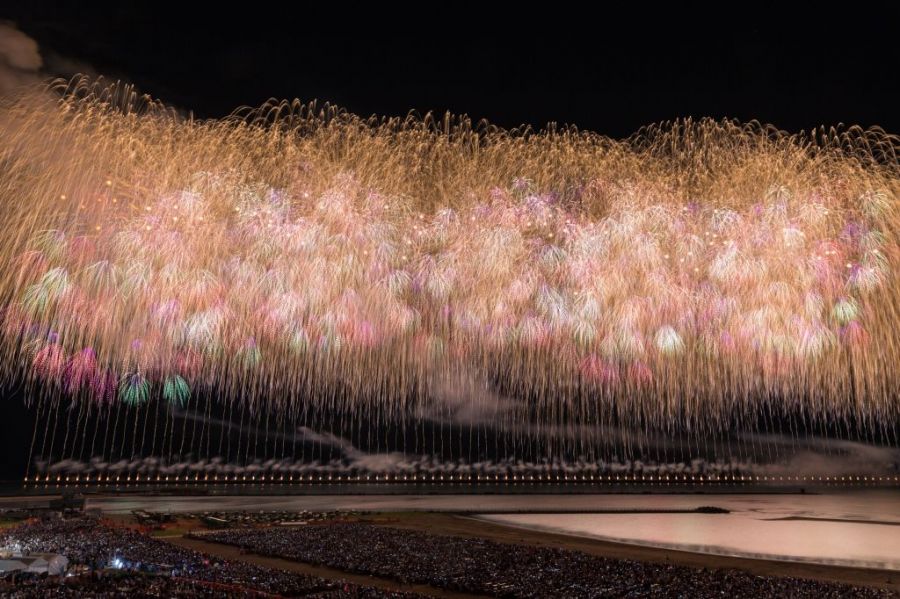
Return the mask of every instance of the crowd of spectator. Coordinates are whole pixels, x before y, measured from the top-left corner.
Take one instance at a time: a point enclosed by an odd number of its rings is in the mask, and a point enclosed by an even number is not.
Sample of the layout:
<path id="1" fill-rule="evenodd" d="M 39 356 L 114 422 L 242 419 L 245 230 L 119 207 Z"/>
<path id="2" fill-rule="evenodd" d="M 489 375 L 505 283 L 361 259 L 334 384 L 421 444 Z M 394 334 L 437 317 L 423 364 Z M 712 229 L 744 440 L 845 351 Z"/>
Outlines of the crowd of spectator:
<path id="1" fill-rule="evenodd" d="M 244 597 L 253 598 L 270 598 L 284 596 L 269 593 L 177 578 L 131 572 L 125 572 L 111 575 L 99 576 L 95 574 L 72 577 L 61 580 L 55 577 L 26 576 L 18 578 L 15 582 L 0 580 L 0 595 L 5 599 L 134 599 L 142 597 L 155 597 L 169 599 L 202 599 Z M 333 589 L 313 591 L 302 596 L 306 599 L 382 599 L 386 597 L 406 598 L 416 596 L 406 593 L 392 593 L 373 588 L 345 584 Z"/>
<path id="2" fill-rule="evenodd" d="M 230 527 L 256 526 L 277 524 L 302 523 L 329 521 L 343 518 L 359 516 L 361 512 L 351 511 L 329 511 L 289 510 L 259 510 L 255 511 L 249 510 L 184 512 L 177 514 L 180 518 L 206 521 L 213 519 L 225 523 Z"/>
<path id="3" fill-rule="evenodd" d="M 251 552 L 337 568 L 345 571 L 391 578 L 403 583 L 419 583 L 450 590 L 504 597 L 540 598 L 553 597 L 789 597 L 797 598 L 892 597 L 891 591 L 796 578 L 760 576 L 738 570 L 697 568 L 599 557 L 573 550 L 502 543 L 471 537 L 446 536 L 359 522 L 345 522 L 288 528 L 280 527 L 231 529 L 198 534 L 202 539 L 237 546 Z"/>
<path id="4" fill-rule="evenodd" d="M 70 572 L 79 576 L 38 576 L 17 572 L 10 573 L 0 584 L 0 596 L 21 597 L 122 597 L 131 596 L 192 597 L 225 596 L 380 597 L 414 597 L 408 594 L 367 587 L 281 570 L 261 567 L 240 561 L 220 559 L 157 539 L 128 528 L 111 526 L 97 518 L 79 515 L 68 518 L 51 518 L 29 522 L 0 532 L 0 548 L 24 555 L 34 552 L 58 553 L 68 558 Z"/>
<path id="5" fill-rule="evenodd" d="M 226 588 L 217 589 L 213 586 L 205 586 L 194 582 L 172 577 L 158 576 L 132 572 L 123 573 L 100 575 L 96 574 L 68 577 L 61 581 L 58 577 L 50 577 L 20 574 L 13 579 L 0 581 L 0 595 L 9 599 L 28 599 L 41 597 L 52 598 L 66 598 L 155 597 L 168 597 L 180 599 L 191 599 L 205 597 L 227 596 Z"/>
<path id="6" fill-rule="evenodd" d="M 475 537 L 446 536 L 369 523 L 330 519 L 326 524 L 312 519 L 303 526 L 272 526 L 268 516 L 258 522 L 247 514 L 230 520 L 241 527 L 191 533 L 204 541 L 228 544 L 253 553 L 335 568 L 346 572 L 388 578 L 402 584 L 422 584 L 454 591 L 502 597 L 783 597 L 826 599 L 833 597 L 892 597 L 891 591 L 796 578 L 760 576 L 738 570 L 694 568 L 667 564 L 606 558 L 566 549 L 503 543 Z M 0 579 L 0 596 L 18 599 L 45 597 L 234 597 L 302 596 L 307 597 L 411 598 L 415 595 L 254 565 L 243 561 L 220 559 L 154 538 L 127 527 L 113 525 L 96 516 L 81 515 L 33 520 L 0 532 L 0 548 L 20 554 L 43 552 L 63 554 L 69 561 L 68 575 L 58 576 L 12 573 Z"/>

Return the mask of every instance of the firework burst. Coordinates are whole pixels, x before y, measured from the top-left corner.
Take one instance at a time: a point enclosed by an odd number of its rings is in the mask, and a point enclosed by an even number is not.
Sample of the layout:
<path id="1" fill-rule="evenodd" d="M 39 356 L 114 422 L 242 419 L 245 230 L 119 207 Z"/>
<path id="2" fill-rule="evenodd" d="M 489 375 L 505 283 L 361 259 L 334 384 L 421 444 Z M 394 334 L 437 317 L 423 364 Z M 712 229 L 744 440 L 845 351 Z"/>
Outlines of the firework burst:
<path id="1" fill-rule="evenodd" d="M 181 408 L 198 389 L 258 410 L 296 411 L 305 403 L 390 412 L 429 397 L 434 381 L 462 372 L 492 381 L 527 413 L 536 406 L 586 424 L 603 422 L 614 406 L 617 417 L 661 429 L 679 426 L 713 430 L 766 409 L 798 410 L 809 423 L 838 419 L 862 423 L 895 422 L 898 416 L 898 223 L 897 139 L 878 130 L 786 134 L 755 124 L 686 120 L 648 128 L 623 142 L 569 129 L 524 134 L 471 125 L 466 119 L 362 119 L 330 107 L 281 103 L 210 122 L 185 119 L 123 88 L 80 81 L 27 94 L 1 108 L 0 207 L 5 233 L 0 241 L 3 367 L 10 378 L 25 370 L 45 395 L 104 405 L 116 400 L 135 408 L 160 400 Z"/>

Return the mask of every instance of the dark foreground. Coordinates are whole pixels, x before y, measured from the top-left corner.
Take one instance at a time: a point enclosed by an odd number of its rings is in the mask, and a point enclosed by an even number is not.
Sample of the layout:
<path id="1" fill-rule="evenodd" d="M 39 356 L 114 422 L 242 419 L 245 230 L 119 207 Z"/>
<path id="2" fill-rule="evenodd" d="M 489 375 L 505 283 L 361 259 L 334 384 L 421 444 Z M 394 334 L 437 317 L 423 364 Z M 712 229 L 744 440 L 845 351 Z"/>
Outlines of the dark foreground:
<path id="1" fill-rule="evenodd" d="M 1 584 L 0 594 L 10 597 L 115 597 L 136 596 L 179 597 L 242 596 L 351 597 L 483 596 L 522 597 L 774 597 L 895 597 L 896 590 L 793 577 L 763 575 L 732 568 L 693 567 L 681 564 L 597 556 L 591 552 L 556 546 L 536 546 L 531 539 L 491 539 L 464 531 L 498 527 L 445 514 L 435 516 L 394 514 L 389 516 L 341 517 L 294 526 L 279 526 L 264 518 L 251 518 L 222 530 L 205 530 L 198 518 L 183 519 L 154 532 L 179 536 L 165 540 L 135 529 L 128 519 L 107 520 L 85 515 L 34 521 L 7 529 L 0 536 L 0 545 L 18 544 L 24 550 L 58 552 L 69 557 L 69 571 L 82 574 L 67 578 L 20 575 Z M 454 535 L 453 522 L 461 524 Z"/>

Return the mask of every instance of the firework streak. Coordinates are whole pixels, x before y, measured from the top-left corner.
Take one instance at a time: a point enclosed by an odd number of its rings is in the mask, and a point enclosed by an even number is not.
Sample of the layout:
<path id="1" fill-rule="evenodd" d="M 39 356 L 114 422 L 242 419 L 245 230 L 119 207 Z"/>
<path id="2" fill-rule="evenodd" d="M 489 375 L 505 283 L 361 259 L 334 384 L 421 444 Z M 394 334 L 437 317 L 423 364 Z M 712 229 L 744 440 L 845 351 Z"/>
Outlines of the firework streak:
<path id="1" fill-rule="evenodd" d="M 325 106 L 274 103 L 221 120 L 199 121 L 181 117 L 125 88 L 77 82 L 25 94 L 0 109 L 0 166 L 2 362 L 8 380 L 28 380 L 32 402 L 64 401 L 97 409 L 120 403 L 132 408 L 163 402 L 184 409 L 199 392 L 261 413 L 298 411 L 304 406 L 400 415 L 432 396 L 437 380 L 482 380 L 513 405 L 510 423 L 553 415 L 554 421 L 595 425 L 626 422 L 656 430 L 715 430 L 742 422 L 752 428 L 761 413 L 796 414 L 808 425 L 845 423 L 877 429 L 897 422 L 900 365 L 898 207 L 897 138 L 874 129 L 789 135 L 755 124 L 683 121 L 647 128 L 624 142 L 574 130 L 504 131 L 458 119 L 362 119 Z"/>

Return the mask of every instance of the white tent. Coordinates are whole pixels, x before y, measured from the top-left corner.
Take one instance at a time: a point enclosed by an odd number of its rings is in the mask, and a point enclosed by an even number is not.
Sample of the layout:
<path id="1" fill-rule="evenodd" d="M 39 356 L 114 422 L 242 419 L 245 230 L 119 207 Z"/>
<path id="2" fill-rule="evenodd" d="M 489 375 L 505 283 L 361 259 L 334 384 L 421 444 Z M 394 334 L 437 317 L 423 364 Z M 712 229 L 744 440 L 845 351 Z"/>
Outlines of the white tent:
<path id="1" fill-rule="evenodd" d="M 62 555 L 49 553 L 33 553 L 26 556 L 24 555 L 11 556 L 0 559 L 0 575 L 10 572 L 16 571 L 20 571 L 39 574 L 44 573 L 51 575 L 58 575 L 64 573 L 68 565 L 68 561 L 66 557 Z"/>

